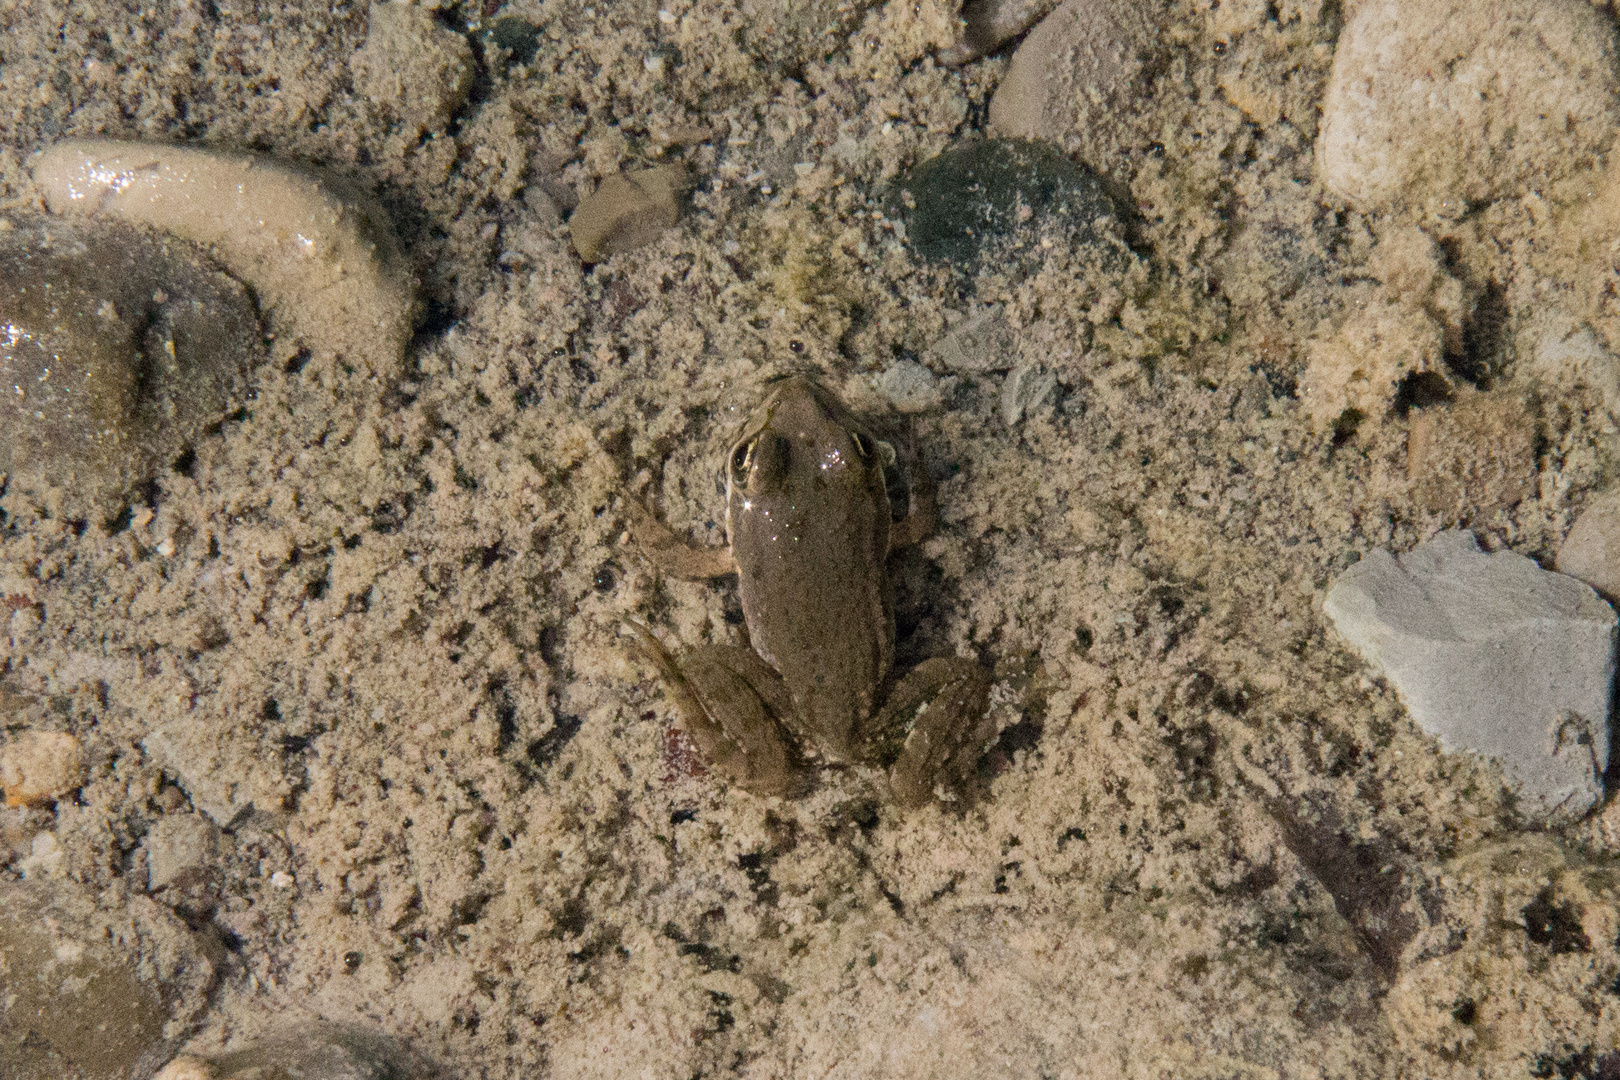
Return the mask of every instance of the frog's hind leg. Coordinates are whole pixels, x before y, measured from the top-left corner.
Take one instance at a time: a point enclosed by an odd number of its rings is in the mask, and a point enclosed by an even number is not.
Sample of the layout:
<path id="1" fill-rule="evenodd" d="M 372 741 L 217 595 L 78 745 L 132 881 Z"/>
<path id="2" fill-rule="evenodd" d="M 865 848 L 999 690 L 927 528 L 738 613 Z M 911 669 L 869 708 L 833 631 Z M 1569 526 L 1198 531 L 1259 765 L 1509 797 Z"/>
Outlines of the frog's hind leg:
<path id="1" fill-rule="evenodd" d="M 669 575 L 683 580 L 706 580 L 736 572 L 736 565 L 729 548 L 694 546 L 663 522 L 640 500 L 628 495 L 623 498 L 629 536 L 653 564 Z"/>
<path id="2" fill-rule="evenodd" d="M 896 802 L 903 806 L 922 806 L 941 791 L 951 800 L 968 782 L 984 749 L 995 734 L 994 724 L 986 718 L 992 674 L 978 663 L 961 657 L 926 659 L 897 682 L 872 727 L 876 733 L 909 730 L 888 774 Z"/>
<path id="3" fill-rule="evenodd" d="M 761 796 L 792 796 L 807 788 L 809 775 L 779 718 L 791 711 L 791 697 L 777 673 L 749 649 L 733 646 L 709 646 L 696 649 L 676 660 L 646 627 L 634 622 L 625 623 L 635 638 L 635 651 L 659 670 L 687 733 L 713 767 L 724 779 Z"/>

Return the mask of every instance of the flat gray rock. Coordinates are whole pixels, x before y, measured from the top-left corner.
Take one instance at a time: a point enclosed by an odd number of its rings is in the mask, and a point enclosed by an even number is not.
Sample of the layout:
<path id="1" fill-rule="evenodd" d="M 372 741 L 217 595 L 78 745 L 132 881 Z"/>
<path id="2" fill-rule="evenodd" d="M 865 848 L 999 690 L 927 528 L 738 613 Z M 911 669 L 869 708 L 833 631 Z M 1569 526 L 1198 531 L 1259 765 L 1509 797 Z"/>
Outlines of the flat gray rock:
<path id="1" fill-rule="evenodd" d="M 1602 797 L 1602 772 L 1609 753 L 1609 701 L 1614 672 L 1616 613 L 1591 587 L 1571 577 L 1542 570 L 1534 561 L 1511 552 L 1483 553 L 1471 533 L 1453 529 L 1399 556 L 1376 551 L 1343 574 L 1329 589 L 1323 609 L 1357 652 L 1381 671 L 1401 697 L 1414 721 L 1449 750 L 1474 752 L 1499 761 L 1520 795 L 1522 809 L 1531 817 L 1568 819 L 1580 816 Z"/>

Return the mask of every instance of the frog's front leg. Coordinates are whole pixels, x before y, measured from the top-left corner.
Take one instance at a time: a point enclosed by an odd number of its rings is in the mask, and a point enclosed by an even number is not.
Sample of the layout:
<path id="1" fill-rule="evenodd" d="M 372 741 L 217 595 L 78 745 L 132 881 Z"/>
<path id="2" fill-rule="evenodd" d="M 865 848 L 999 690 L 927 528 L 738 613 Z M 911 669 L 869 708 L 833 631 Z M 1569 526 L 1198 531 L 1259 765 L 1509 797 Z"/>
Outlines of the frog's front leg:
<path id="1" fill-rule="evenodd" d="M 982 753 L 996 733 L 993 722 L 986 717 L 992 673 L 977 663 L 961 657 L 925 659 L 896 683 L 883 707 L 870 723 L 868 743 L 885 759 L 893 753 L 882 753 L 882 744 L 901 746 L 888 772 L 895 801 L 904 806 L 923 806 L 940 790 L 950 795 L 962 788 L 969 779 Z"/>
<path id="2" fill-rule="evenodd" d="M 649 508 L 639 500 L 627 495 L 624 500 L 627 519 L 627 530 L 632 540 L 655 566 L 674 577 L 686 580 L 705 580 L 736 572 L 736 564 L 729 547 L 704 547 L 694 546 L 657 518 Z"/>
<path id="3" fill-rule="evenodd" d="M 645 626 L 629 621 L 640 654 L 658 669 L 682 719 L 682 726 L 714 769 L 730 782 L 761 796 L 788 796 L 800 793 L 807 786 L 808 772 L 782 720 L 792 715 L 792 699 L 780 675 L 749 648 L 713 645 L 692 650 L 676 660 Z"/>

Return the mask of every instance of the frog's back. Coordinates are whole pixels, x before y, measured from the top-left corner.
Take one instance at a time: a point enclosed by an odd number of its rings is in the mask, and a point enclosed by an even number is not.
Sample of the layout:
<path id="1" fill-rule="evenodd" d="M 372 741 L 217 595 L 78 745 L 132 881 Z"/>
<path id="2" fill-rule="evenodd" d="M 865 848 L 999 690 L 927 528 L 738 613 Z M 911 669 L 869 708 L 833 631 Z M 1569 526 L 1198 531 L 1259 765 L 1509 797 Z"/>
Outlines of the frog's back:
<path id="1" fill-rule="evenodd" d="M 759 429 L 741 443 L 731 465 L 728 522 L 744 612 L 753 648 L 783 677 L 808 730 L 801 735 L 832 761 L 852 758 L 855 725 L 870 714 L 893 659 L 893 611 L 886 566 L 890 519 L 881 466 L 873 460 L 873 444 L 836 400 L 807 380 L 792 380 L 767 401 Z"/>

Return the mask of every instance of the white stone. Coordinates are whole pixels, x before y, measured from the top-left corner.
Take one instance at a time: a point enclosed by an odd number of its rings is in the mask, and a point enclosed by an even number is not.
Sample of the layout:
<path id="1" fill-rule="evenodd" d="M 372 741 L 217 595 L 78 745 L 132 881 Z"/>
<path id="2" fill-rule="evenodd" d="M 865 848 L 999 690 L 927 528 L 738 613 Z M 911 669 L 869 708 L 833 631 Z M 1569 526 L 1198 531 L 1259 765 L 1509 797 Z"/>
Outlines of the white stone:
<path id="1" fill-rule="evenodd" d="M 1604 152 L 1615 131 L 1615 32 L 1609 15 L 1584 0 L 1446 0 L 1424 4 L 1401 0 L 1365 0 L 1347 7 L 1351 14 L 1340 36 L 1323 102 L 1316 157 L 1324 186 L 1365 210 L 1409 208 L 1440 218 L 1457 218 L 1473 203 L 1514 195 L 1567 173 Z"/>
<path id="2" fill-rule="evenodd" d="M 942 400 L 941 390 L 932 372 L 914 361 L 900 360 L 893 364 L 876 378 L 876 390 L 898 411 L 904 413 L 922 412 L 938 406 Z"/>
<path id="3" fill-rule="evenodd" d="M 164 816 L 149 830 L 146 840 L 149 891 L 154 891 L 173 885 L 183 889 L 204 882 L 211 872 L 217 857 L 218 828 L 203 815 L 192 813 L 178 813 Z"/>
<path id="4" fill-rule="evenodd" d="M 1518 792 L 1522 811 L 1534 818 L 1575 818 L 1602 797 L 1601 779 L 1609 748 L 1608 708 L 1614 672 L 1615 612 L 1588 586 L 1570 577 L 1542 570 L 1534 561 L 1511 552 L 1482 553 L 1472 533 L 1453 529 L 1398 557 L 1378 550 L 1347 571 L 1329 589 L 1323 609 L 1355 650 L 1382 673 L 1404 702 L 1412 719 L 1450 751 L 1470 751 L 1499 761 Z"/>
<path id="5" fill-rule="evenodd" d="M 1057 387 L 1057 376 L 1038 363 L 1022 364 L 1012 371 L 1004 381 L 1000 405 L 1001 418 L 1010 427 L 1016 426 L 1023 417 L 1045 402 Z"/>

